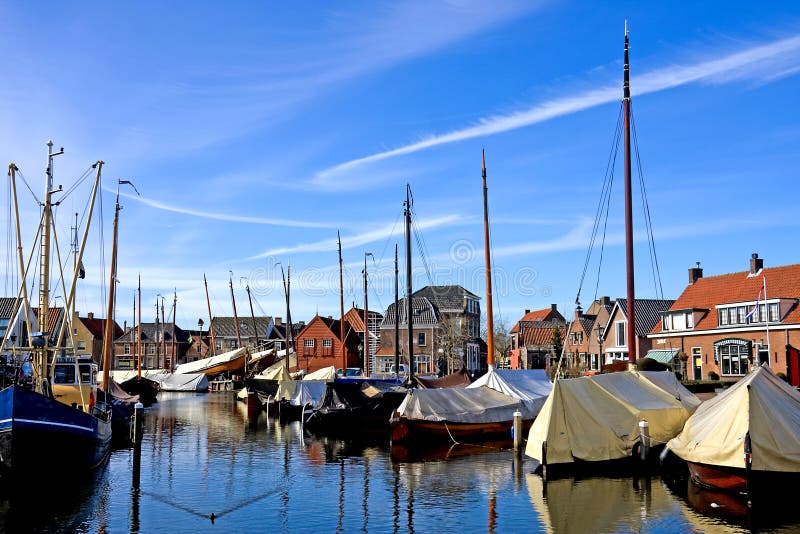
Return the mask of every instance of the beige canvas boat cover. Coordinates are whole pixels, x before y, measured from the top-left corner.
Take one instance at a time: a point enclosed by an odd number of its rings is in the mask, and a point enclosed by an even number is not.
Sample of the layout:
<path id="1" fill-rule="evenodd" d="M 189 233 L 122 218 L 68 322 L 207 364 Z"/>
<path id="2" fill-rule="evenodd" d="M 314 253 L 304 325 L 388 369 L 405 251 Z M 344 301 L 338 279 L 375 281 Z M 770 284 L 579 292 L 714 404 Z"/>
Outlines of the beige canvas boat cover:
<path id="1" fill-rule="evenodd" d="M 522 413 L 524 419 L 531 419 L 536 416 L 527 405 L 518 399 L 486 387 L 474 388 L 416 389 L 410 389 L 397 410 L 400 415 L 410 419 L 432 421 L 443 421 L 463 423 L 490 423 L 512 421 L 514 412 L 518 410 Z"/>
<path id="2" fill-rule="evenodd" d="M 741 379 L 725 391 L 703 403 L 686 423 L 682 432 L 668 443 L 668 448 L 684 460 L 712 465 L 744 468 L 744 436 L 749 430 L 752 444 L 752 466 L 753 470 L 800 473 L 800 393 L 773 373 L 766 365 L 762 365 Z"/>
<path id="3" fill-rule="evenodd" d="M 260 373 L 253 376 L 254 379 L 275 380 L 291 380 L 290 374 L 286 369 L 286 362 L 283 358 L 286 350 L 278 351 L 278 357 L 281 359 L 272 364 Z M 297 368 L 297 359 L 296 354 L 292 351 L 289 356 L 289 368 Z"/>
<path id="4" fill-rule="evenodd" d="M 310 373 L 301 379 L 305 381 L 312 380 L 322 381 L 329 380 L 333 380 L 336 376 L 336 370 L 335 366 L 331 366 L 322 368 Z"/>
<path id="5" fill-rule="evenodd" d="M 671 395 L 681 402 L 692 414 L 702 402 L 697 396 L 682 385 L 673 372 L 655 371 L 640 371 L 639 374 Z"/>
<path id="6" fill-rule="evenodd" d="M 221 354 L 191 362 L 185 363 L 177 366 L 174 371 L 174 374 L 202 373 L 207 370 L 222 365 L 228 364 L 244 357 L 247 349 L 243 347 L 238 349 Z"/>
<path id="7" fill-rule="evenodd" d="M 639 439 L 639 422 L 646 419 L 653 444 L 663 444 L 677 435 L 692 412 L 678 399 L 636 371 L 626 371 L 556 381 L 551 392 L 530 429 L 525 454 L 542 462 L 542 444 L 546 443 L 547 464 L 570 463 L 576 460 L 593 461 L 613 460 L 630 456 L 634 445 Z"/>

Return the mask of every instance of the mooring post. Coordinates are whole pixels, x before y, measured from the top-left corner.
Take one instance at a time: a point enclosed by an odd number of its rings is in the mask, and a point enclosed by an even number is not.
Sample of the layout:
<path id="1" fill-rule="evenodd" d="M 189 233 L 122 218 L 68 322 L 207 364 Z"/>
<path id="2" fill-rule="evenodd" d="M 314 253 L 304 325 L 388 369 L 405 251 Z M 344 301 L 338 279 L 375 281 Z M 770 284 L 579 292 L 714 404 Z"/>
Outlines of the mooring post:
<path id="1" fill-rule="evenodd" d="M 650 440 L 649 423 L 645 420 L 639 421 L 640 449 L 640 458 L 642 463 L 646 462 L 648 457 L 650 445 Z"/>
<path id="2" fill-rule="evenodd" d="M 522 416 L 521 412 L 517 410 L 513 415 L 513 445 L 515 453 L 517 457 L 521 456 L 522 448 L 521 446 L 522 442 Z"/>
<path id="3" fill-rule="evenodd" d="M 752 444 L 749 431 L 745 434 L 744 443 L 745 476 L 747 499 L 747 505 L 748 509 L 752 507 L 752 493 L 751 480 L 752 458 Z"/>
<path id="4" fill-rule="evenodd" d="M 139 489 L 140 473 L 141 450 L 143 427 L 144 411 L 144 407 L 141 402 L 137 402 L 134 409 L 133 424 L 133 464 L 132 485 L 134 489 Z"/>

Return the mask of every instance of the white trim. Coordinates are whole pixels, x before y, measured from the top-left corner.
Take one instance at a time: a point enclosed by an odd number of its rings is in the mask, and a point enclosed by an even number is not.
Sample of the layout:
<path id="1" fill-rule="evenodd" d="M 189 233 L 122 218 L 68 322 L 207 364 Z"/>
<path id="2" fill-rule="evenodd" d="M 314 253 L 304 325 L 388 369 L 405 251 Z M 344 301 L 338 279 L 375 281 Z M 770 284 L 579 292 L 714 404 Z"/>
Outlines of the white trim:
<path id="1" fill-rule="evenodd" d="M 695 335 L 708 335 L 729 333 L 734 332 L 738 333 L 745 332 L 763 332 L 763 324 L 755 323 L 743 327 L 725 328 L 719 328 L 704 330 L 693 330 L 681 331 L 673 333 L 646 334 L 648 339 L 653 339 L 673 337 L 691 337 Z M 784 324 L 770 323 L 770 331 L 791 330 L 800 330 L 800 324 L 794 324 L 788 325 Z M 754 328 L 756 326 L 761 328 Z"/>
<path id="2" fill-rule="evenodd" d="M 91 433 L 94 432 L 94 429 L 90 427 L 85 427 L 74 425 L 69 424 L 59 423 L 49 421 L 33 420 L 21 419 L 9 418 L 11 419 L 0 420 L 0 424 L 17 421 L 31 424 L 47 426 L 55 426 L 78 429 L 79 430 L 83 430 Z"/>

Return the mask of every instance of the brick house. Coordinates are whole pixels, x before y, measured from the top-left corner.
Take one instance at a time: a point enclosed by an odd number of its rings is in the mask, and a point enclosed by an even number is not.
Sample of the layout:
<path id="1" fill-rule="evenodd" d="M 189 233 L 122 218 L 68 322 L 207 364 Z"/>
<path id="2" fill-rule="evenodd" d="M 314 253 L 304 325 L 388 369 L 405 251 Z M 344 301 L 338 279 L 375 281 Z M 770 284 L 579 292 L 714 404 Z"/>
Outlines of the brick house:
<path id="1" fill-rule="evenodd" d="M 103 353 L 102 355 L 106 324 L 106 319 L 96 318 L 92 312 L 87 313 L 87 317 L 80 317 L 79 312 L 75 312 L 72 323 L 73 329 L 73 336 L 75 340 L 77 354 L 91 354 L 93 361 L 102 367 Z M 124 333 L 115 320 L 112 326 L 112 336 L 115 340 Z"/>
<path id="2" fill-rule="evenodd" d="M 133 328 L 129 328 L 125 333 L 114 341 L 114 348 L 112 369 L 136 369 L 135 356 L 139 332 L 141 328 L 141 352 L 143 369 L 172 369 L 176 366 L 191 360 L 187 360 L 187 354 L 191 346 L 192 339 L 188 332 L 176 326 L 174 328 L 174 339 L 172 324 L 163 328 L 160 323 L 143 323 Z"/>
<path id="3" fill-rule="evenodd" d="M 14 318 L 14 307 L 16 299 L 12 297 L 0 297 L 0 343 L 6 334 L 6 332 Z M 5 350 L 11 347 L 16 347 L 23 346 L 27 344 L 25 329 L 25 323 L 24 319 L 20 319 L 16 323 L 9 334 L 9 338 L 4 346 Z M 24 317 L 24 313 L 20 313 L 20 317 Z"/>
<path id="4" fill-rule="evenodd" d="M 516 369 L 544 368 L 545 364 L 544 354 L 549 351 L 545 346 L 549 346 L 553 328 L 556 323 L 565 324 L 565 319 L 557 309 L 557 304 L 552 304 L 549 308 L 533 311 L 526 309 L 524 315 L 514 324 L 509 333 L 509 356 L 511 368 Z M 545 322 L 544 329 L 549 329 L 550 335 L 545 335 L 538 326 L 540 322 Z"/>
<path id="5" fill-rule="evenodd" d="M 486 344 L 480 341 L 480 298 L 459 285 L 445 286 L 427 286 L 412 294 L 412 338 L 414 342 L 414 373 L 419 374 L 449 373 L 465 368 L 474 373 L 486 372 Z M 387 309 L 380 327 L 380 348 L 376 356 L 376 371 L 387 373 L 395 362 L 395 303 L 391 303 Z M 408 341 L 407 301 L 404 297 L 399 302 L 399 317 L 400 361 L 409 366 Z"/>
<path id="6" fill-rule="evenodd" d="M 565 347 L 565 356 L 571 367 L 577 374 L 594 374 L 602 371 L 603 358 L 601 357 L 602 349 L 602 335 L 613 308 L 613 303 L 609 297 L 605 296 L 595 300 L 585 313 L 580 306 L 576 307 L 574 320 L 569 324 L 567 336 L 564 341 Z"/>
<path id="7" fill-rule="evenodd" d="M 628 329 L 627 308 L 627 298 L 616 299 L 602 335 L 603 351 L 603 365 L 629 361 L 629 352 L 627 333 Z M 636 347 L 634 349 L 635 360 L 644 357 L 652 347 L 653 341 L 648 335 L 661 318 L 661 313 L 669 309 L 674 304 L 675 300 L 659 299 L 635 299 L 634 303 Z"/>
<path id="8" fill-rule="evenodd" d="M 357 336 L 347 336 L 347 324 L 345 324 L 345 338 L 347 343 L 343 344 L 340 335 L 340 321 L 332 318 L 316 315 L 295 337 L 294 345 L 298 368 L 308 373 L 330 366 L 341 368 L 342 364 L 342 350 L 346 353 L 348 367 L 355 367 L 359 365 L 358 357 Z"/>
<path id="9" fill-rule="evenodd" d="M 344 317 L 345 323 L 345 331 L 346 347 L 352 346 L 356 346 L 359 359 L 359 366 L 366 372 L 368 368 L 370 373 L 377 370 L 376 361 L 376 354 L 380 347 L 380 340 L 381 334 L 380 327 L 383 317 L 379 312 L 369 311 L 368 320 L 369 330 L 368 343 L 364 343 L 364 335 L 365 331 L 364 320 L 364 310 L 356 307 L 353 307 L 346 312 Z M 364 365 L 364 355 L 365 351 L 369 362 L 369 366 Z M 354 335 L 354 339 L 349 338 Z"/>
<path id="10" fill-rule="evenodd" d="M 216 354 L 233 350 L 239 347 L 239 338 L 243 346 L 247 346 L 254 350 L 258 341 L 259 346 L 266 341 L 268 333 L 271 334 L 273 319 L 269 317 L 255 317 L 255 321 L 249 317 L 238 317 L 239 336 L 238 338 L 236 329 L 237 323 L 235 317 L 212 317 L 212 324 Z"/>
<path id="11" fill-rule="evenodd" d="M 753 253 L 748 270 L 704 278 L 701 265 L 689 269 L 689 284 L 670 308 L 661 314 L 661 320 L 653 328 L 649 336 L 655 348 L 677 351 L 686 365 L 684 376 L 689 379 L 707 379 L 710 372 L 716 373 L 722 380 L 736 381 L 757 365 L 766 362 L 774 372 L 785 374 L 792 385 L 800 387 L 800 362 L 797 357 L 800 344 L 800 264 L 768 268 L 763 266 L 763 259 Z"/>

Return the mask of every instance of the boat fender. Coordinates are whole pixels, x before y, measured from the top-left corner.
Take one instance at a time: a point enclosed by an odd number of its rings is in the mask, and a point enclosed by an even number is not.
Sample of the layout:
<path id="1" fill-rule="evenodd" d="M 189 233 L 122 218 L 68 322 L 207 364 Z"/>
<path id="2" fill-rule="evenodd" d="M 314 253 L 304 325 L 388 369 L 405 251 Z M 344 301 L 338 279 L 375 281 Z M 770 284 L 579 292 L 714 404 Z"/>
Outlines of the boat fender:
<path id="1" fill-rule="evenodd" d="M 90 414 L 93 410 L 95 405 L 95 396 L 93 391 L 91 391 L 89 397 L 89 410 Z"/>

